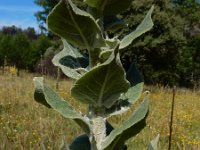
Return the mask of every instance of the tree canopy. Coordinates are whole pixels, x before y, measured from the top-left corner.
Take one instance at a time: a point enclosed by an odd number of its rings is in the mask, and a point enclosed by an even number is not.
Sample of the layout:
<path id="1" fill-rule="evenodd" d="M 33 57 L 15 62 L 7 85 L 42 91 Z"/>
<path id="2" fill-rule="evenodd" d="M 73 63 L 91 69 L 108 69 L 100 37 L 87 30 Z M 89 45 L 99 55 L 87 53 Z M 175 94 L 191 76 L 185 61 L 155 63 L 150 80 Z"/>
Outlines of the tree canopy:
<path id="1" fill-rule="evenodd" d="M 9 66 L 10 65 L 15 66 L 19 69 L 27 69 L 34 70 L 35 66 L 35 65 L 40 58 L 40 55 L 44 54 L 47 48 L 52 45 L 49 39 L 45 35 L 41 35 L 37 34 L 33 28 L 28 28 L 23 30 L 14 26 L 10 26 L 12 27 L 3 27 L 0 31 L 0 65 L 3 66 L 4 64 L 5 58 Z"/>
<path id="2" fill-rule="evenodd" d="M 176 82 L 174 81 L 179 79 L 179 76 L 177 76 L 177 65 L 180 57 L 180 53 L 181 47 L 185 42 L 184 31 L 184 26 L 185 20 L 181 16 L 176 13 L 170 0 L 161 1 L 159 0 L 134 0 L 130 9 L 123 13 L 122 16 L 125 17 L 131 30 L 134 30 L 137 25 L 145 14 L 141 13 L 145 10 L 147 11 L 154 3 L 155 7 L 153 15 L 153 19 L 154 25 L 153 29 L 142 37 L 137 39 L 127 50 L 127 53 L 124 55 L 128 55 L 136 61 L 137 61 L 141 68 L 145 77 L 147 83 L 153 84 L 151 83 L 172 84 Z M 126 34 L 131 31 L 126 30 L 122 33 Z"/>

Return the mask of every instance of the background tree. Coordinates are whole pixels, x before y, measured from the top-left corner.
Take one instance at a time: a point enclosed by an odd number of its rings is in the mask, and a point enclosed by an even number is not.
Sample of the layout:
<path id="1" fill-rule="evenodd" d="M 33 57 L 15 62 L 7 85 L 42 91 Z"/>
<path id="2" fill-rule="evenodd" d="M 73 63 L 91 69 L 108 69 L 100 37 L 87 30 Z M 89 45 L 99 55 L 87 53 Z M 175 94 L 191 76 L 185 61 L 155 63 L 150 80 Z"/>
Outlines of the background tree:
<path id="1" fill-rule="evenodd" d="M 185 33 L 187 40 L 187 42 L 182 51 L 181 58 L 182 58 L 179 64 L 181 80 L 180 84 L 189 87 L 195 87 L 200 85 L 200 73 L 199 75 L 200 69 L 200 44 L 199 46 L 200 40 L 200 1 L 194 0 L 174 0 L 175 6 L 176 11 L 183 17 L 185 18 L 186 22 L 185 29 Z"/>
<path id="2" fill-rule="evenodd" d="M 199 49 L 197 44 L 190 44 L 193 43 L 198 43 L 198 37 L 195 37 L 200 33 L 199 26 L 199 16 L 200 18 L 199 4 L 194 0 L 164 0 L 166 1 L 158 0 L 133 0 L 132 5 L 128 10 L 121 14 L 122 16 L 126 18 L 125 21 L 129 26 L 129 31 L 128 28 L 122 31 L 122 36 L 128 33 L 136 28 L 136 27 L 143 18 L 146 12 L 151 6 L 153 4 L 155 4 L 155 10 L 153 16 L 153 20 L 155 25 L 152 31 L 137 39 L 124 53 L 122 57 L 123 63 L 126 69 L 129 67 L 131 61 L 137 61 L 141 70 L 142 70 L 145 77 L 146 83 L 153 84 L 159 83 L 164 85 L 177 83 L 185 86 L 192 85 L 192 80 L 198 78 L 195 74 L 191 72 L 192 68 L 197 70 L 193 72 L 200 72 L 197 67 L 198 62 L 194 62 L 199 53 Z M 41 29 L 46 32 L 46 23 L 47 15 L 51 10 L 60 0 L 35 0 L 35 3 L 41 6 L 42 10 L 35 14 L 38 20 Z M 40 54 L 45 52 L 38 46 L 37 50 L 33 50 L 35 55 L 34 59 L 31 59 L 30 64 L 36 61 Z M 76 3 L 80 0 L 74 0 Z M 83 8 L 85 7 L 80 5 L 78 6 Z M 186 64 L 196 64 L 194 65 L 188 65 Z M 53 40 L 57 43 L 59 41 Z M 109 22 L 109 16 L 108 18 L 108 24 Z"/>
<path id="3" fill-rule="evenodd" d="M 48 32 L 46 23 L 47 17 L 48 15 L 54 7 L 60 0 L 34 0 L 35 4 L 36 4 L 42 8 L 42 10 L 35 13 L 35 15 L 37 19 L 39 26 L 39 27 L 41 30 L 41 31 L 45 33 L 49 33 L 49 30 Z M 79 7 L 84 7 L 82 2 L 79 1 L 81 0 L 73 0 L 75 4 L 76 3 Z M 53 36 L 52 34 L 49 35 Z"/>
<path id="4" fill-rule="evenodd" d="M 195 88 L 198 86 L 200 86 L 200 35 L 192 37 L 189 41 L 188 39 L 187 45 L 185 45 L 183 49 L 181 54 L 181 58 L 179 62 L 179 73 L 181 80 L 180 85 L 183 86 Z"/>
<path id="5" fill-rule="evenodd" d="M 3 27 L 0 31 L 0 66 L 3 66 L 5 57 L 6 57 L 9 66 L 10 65 L 15 66 L 19 69 L 29 69 L 30 71 L 34 71 L 35 66 L 40 59 L 40 56 L 44 54 L 47 48 L 51 46 L 53 44 L 52 43 L 49 38 L 45 35 L 38 35 L 33 28 L 28 28 L 23 30 L 14 26 L 10 26 L 12 27 Z"/>
<path id="6" fill-rule="evenodd" d="M 39 25 L 39 29 L 40 28 L 42 32 L 47 32 L 46 20 L 48 15 L 53 8 L 59 1 L 60 0 L 34 0 L 34 2 L 38 5 L 42 7 L 42 10 L 35 13 L 35 15 L 37 19 Z"/>
<path id="7" fill-rule="evenodd" d="M 151 83 L 149 84 L 155 83 L 168 84 L 172 84 L 176 81 L 177 83 L 180 78 L 177 71 L 177 66 L 180 56 L 181 47 L 185 41 L 184 32 L 184 25 L 185 21 L 176 13 L 172 4 L 170 0 L 164 0 L 166 1 L 158 0 L 134 0 L 131 7 L 127 11 L 122 14 L 125 17 L 130 29 L 134 30 L 140 21 L 141 21 L 145 14 L 143 12 L 147 11 L 154 3 L 155 5 L 155 9 L 153 15 L 154 28 L 149 32 L 143 36 L 139 38 L 129 47 L 124 55 L 134 59 L 136 61 L 140 64 L 141 71 L 142 70 L 146 80 L 146 83 Z M 124 30 L 123 33 L 124 34 L 131 31 L 128 30 Z"/>
<path id="8" fill-rule="evenodd" d="M 200 24 L 200 1 L 198 0 L 173 0 L 173 2 L 175 5 L 175 7 L 178 12 L 182 17 L 186 18 L 188 24 L 188 28 L 189 26 L 191 27 L 195 26 L 199 24 Z"/>
<path id="9" fill-rule="evenodd" d="M 51 41 L 48 37 L 44 35 L 40 35 L 38 39 L 35 41 L 34 42 L 32 46 L 33 46 L 33 49 L 31 55 L 30 53 L 29 62 L 29 69 L 33 71 L 36 67 L 37 62 L 40 60 L 41 56 L 43 56 L 46 50 L 51 46 L 52 46 L 52 42 Z"/>
<path id="10" fill-rule="evenodd" d="M 3 34 L 12 35 L 16 35 L 18 33 L 22 32 L 22 29 L 17 27 L 13 25 L 11 26 L 3 26 L 1 30 L 1 31 Z"/>
<path id="11" fill-rule="evenodd" d="M 9 57 L 13 64 L 11 65 L 15 65 L 18 69 L 22 68 L 26 68 L 27 57 L 31 47 L 30 42 L 26 34 L 24 33 L 18 33 L 13 39 L 13 44 L 14 46 L 12 50 L 11 51 L 13 52 L 11 52 Z"/>
<path id="12" fill-rule="evenodd" d="M 38 36 L 34 28 L 30 27 L 28 27 L 28 28 L 24 30 L 24 32 L 28 37 L 28 38 L 32 40 L 36 40 Z"/>
<path id="13" fill-rule="evenodd" d="M 5 35 L 1 34 L 0 41 L 0 65 L 3 66 L 4 64 L 4 60 L 6 56 L 8 62 L 9 60 L 10 62 L 9 58 L 10 60 L 10 56 L 14 47 L 13 40 L 12 36 L 10 35 Z"/>

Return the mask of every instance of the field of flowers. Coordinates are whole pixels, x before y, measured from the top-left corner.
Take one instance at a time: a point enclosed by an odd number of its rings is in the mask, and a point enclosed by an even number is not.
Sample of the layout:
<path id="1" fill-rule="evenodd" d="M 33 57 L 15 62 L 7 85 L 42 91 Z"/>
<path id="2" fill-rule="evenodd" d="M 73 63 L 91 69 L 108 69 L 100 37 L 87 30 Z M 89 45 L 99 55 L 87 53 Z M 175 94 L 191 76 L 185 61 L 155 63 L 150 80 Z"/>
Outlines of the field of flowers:
<path id="1" fill-rule="evenodd" d="M 19 77 L 8 74 L 0 74 L 0 150 L 40 150 L 38 149 L 47 150 L 53 150 L 58 149 L 61 144 L 63 139 L 70 143 L 74 137 L 82 133 L 80 129 L 73 121 L 65 119 L 56 112 L 37 103 L 33 99 L 34 86 L 31 78 L 38 75 L 25 73 L 21 73 Z M 185 89 L 178 89 L 175 98 L 175 107 L 172 140 L 172 150 L 200 150 L 200 90 L 193 91 Z M 157 86 L 151 87 L 148 86 L 144 89 L 151 92 L 150 99 L 150 109 L 146 128 L 138 135 L 127 142 L 130 150 L 143 150 L 149 142 L 158 134 L 160 134 L 159 149 L 162 150 L 166 150 L 168 146 L 169 126 L 170 113 L 172 96 L 172 89 Z M 61 95 L 80 111 L 85 112 L 86 110 L 86 106 L 75 101 L 70 96 L 70 88 L 72 84 L 72 81 L 64 79 L 60 82 L 58 93 Z M 133 111 L 135 106 L 139 104 L 139 102 L 137 102 L 130 111 L 120 116 L 109 118 L 112 125 L 116 127 L 124 120 L 126 120 L 129 114 Z M 52 77 L 45 77 L 47 82 L 51 87 L 55 88 L 56 82 Z"/>

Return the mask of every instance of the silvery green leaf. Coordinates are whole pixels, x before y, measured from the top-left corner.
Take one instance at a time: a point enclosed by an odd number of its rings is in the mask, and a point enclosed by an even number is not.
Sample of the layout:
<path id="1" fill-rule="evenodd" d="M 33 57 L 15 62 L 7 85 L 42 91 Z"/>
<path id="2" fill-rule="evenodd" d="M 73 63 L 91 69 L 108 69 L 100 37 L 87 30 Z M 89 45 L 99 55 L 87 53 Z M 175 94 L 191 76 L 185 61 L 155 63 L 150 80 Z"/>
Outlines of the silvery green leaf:
<path id="1" fill-rule="evenodd" d="M 80 113 L 76 112 L 70 104 L 62 98 L 55 92 L 49 87 L 45 84 L 44 85 L 44 81 L 43 77 L 36 77 L 32 80 L 34 80 L 36 90 L 35 91 L 36 95 L 38 91 L 43 95 L 40 100 L 38 100 L 35 96 L 36 100 L 37 101 L 44 101 L 41 103 L 45 103 L 47 104 L 52 108 L 58 112 L 66 118 L 72 119 L 78 123 L 83 129 L 86 133 L 90 133 L 89 122 L 87 117 L 83 117 Z"/>
<path id="2" fill-rule="evenodd" d="M 96 48 L 92 50 L 90 50 L 90 62 L 89 69 L 90 69 L 95 66 L 99 63 L 99 57 L 101 50 L 100 48 Z"/>
<path id="3" fill-rule="evenodd" d="M 133 41 L 135 39 L 151 29 L 153 26 L 152 18 L 151 17 L 154 7 L 153 5 L 150 10 L 148 12 L 144 19 L 136 29 L 136 30 L 127 35 L 122 39 L 120 44 L 119 49 L 122 49 L 130 45 Z"/>
<path id="4" fill-rule="evenodd" d="M 75 83 L 74 87 L 72 87 L 71 92 L 72 96 L 76 99 L 80 101 L 85 103 L 95 105 L 93 106 L 101 107 L 106 106 L 104 107 L 110 108 L 116 101 L 120 96 L 120 94 L 125 92 L 127 91 L 129 86 L 129 82 L 125 79 L 125 73 L 120 60 L 118 50 L 116 49 L 104 63 L 99 65 L 95 67 L 85 74 L 78 80 Z"/>
<path id="5" fill-rule="evenodd" d="M 142 130 L 145 126 L 146 125 L 145 120 L 147 116 L 148 110 L 149 101 L 146 98 L 140 105 L 137 109 L 132 115 L 129 119 L 124 122 L 123 122 L 121 126 L 116 128 L 107 136 L 102 144 L 103 148 L 103 150 L 114 150 L 114 147 L 117 147 L 119 144 L 119 146 L 125 143 L 125 141 L 134 136 Z"/>
<path id="6" fill-rule="evenodd" d="M 111 55 L 116 48 L 118 48 L 119 44 L 119 40 L 116 38 L 112 38 L 114 39 L 106 39 L 106 43 L 107 47 L 103 48 L 101 52 L 99 57 L 100 57 L 101 62 L 105 62 Z"/>
<path id="7" fill-rule="evenodd" d="M 112 54 L 113 50 L 105 50 L 101 52 L 100 55 L 100 60 L 101 62 L 105 62 L 110 56 Z"/>
<path id="8" fill-rule="evenodd" d="M 130 82 L 131 86 L 128 90 L 126 94 L 125 92 L 126 98 L 127 100 L 128 98 L 128 101 L 132 104 L 137 100 L 139 99 L 143 90 L 143 87 L 144 83 L 142 74 L 140 73 L 136 67 L 136 64 L 134 63 L 132 63 L 126 75 L 127 75 L 126 79 Z"/>
<path id="9" fill-rule="evenodd" d="M 71 0 L 60 0 L 60 1 L 55 7 L 49 15 L 47 21 L 48 26 L 49 30 L 65 39 L 66 40 L 71 44 L 77 47 L 87 49 L 99 48 L 106 44 L 105 43 L 101 32 L 101 31 L 99 27 L 92 16 L 86 12 L 80 9 L 73 4 Z"/>
<path id="10" fill-rule="evenodd" d="M 139 99 L 143 90 L 143 84 L 144 86 L 143 77 L 136 67 L 135 63 L 132 63 L 129 69 L 126 74 L 126 79 L 130 82 L 130 86 L 131 85 L 126 93 L 122 94 L 120 98 L 111 108 L 107 109 L 106 110 L 107 117 L 112 117 L 110 116 L 121 114 L 127 111 L 133 103 Z"/>
<path id="11" fill-rule="evenodd" d="M 130 106 L 131 108 L 131 103 L 127 100 L 123 100 L 119 99 L 121 100 L 116 101 L 114 105 L 110 108 L 107 108 L 105 111 L 106 117 L 108 118 L 112 116 L 117 115 L 124 113 L 128 110 L 129 110 Z"/>
<path id="12" fill-rule="evenodd" d="M 66 40 L 63 39 L 62 42 L 63 40 L 64 49 L 56 55 L 54 57 L 52 61 L 54 65 L 60 67 L 64 74 L 69 77 L 75 79 L 79 79 L 82 75 L 84 73 L 88 71 L 85 68 L 88 66 L 89 62 L 88 58 L 84 57 L 77 49 L 73 47 L 69 44 L 68 44 Z M 84 71 L 81 71 L 82 70 Z"/>
<path id="13" fill-rule="evenodd" d="M 90 7 L 94 7 L 98 9 L 98 10 L 103 12 L 104 15 L 115 15 L 121 13 L 121 12 L 126 10 L 131 4 L 132 0 L 84 0 Z"/>
<path id="14" fill-rule="evenodd" d="M 40 82 L 36 82 L 34 81 L 35 86 L 34 97 L 35 101 L 49 108 L 52 108 L 48 103 L 45 98 L 44 91 L 43 90 L 43 86 Z M 43 81 L 42 77 L 40 80 L 41 81 Z M 37 78 L 32 79 L 34 80 Z"/>
<path id="15" fill-rule="evenodd" d="M 147 150 L 157 150 L 157 147 L 160 135 L 159 134 L 156 136 L 157 137 L 153 139 L 150 143 L 147 148 Z"/>

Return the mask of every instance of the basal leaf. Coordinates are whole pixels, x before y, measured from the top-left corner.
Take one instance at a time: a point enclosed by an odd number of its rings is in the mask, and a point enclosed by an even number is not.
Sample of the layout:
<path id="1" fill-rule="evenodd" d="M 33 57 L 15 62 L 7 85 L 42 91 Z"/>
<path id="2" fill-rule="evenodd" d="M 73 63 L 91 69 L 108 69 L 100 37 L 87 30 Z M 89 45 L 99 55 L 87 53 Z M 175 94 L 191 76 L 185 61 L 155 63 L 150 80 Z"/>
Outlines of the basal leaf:
<path id="1" fill-rule="evenodd" d="M 144 19 L 136 29 L 136 30 L 124 37 L 121 41 L 119 49 L 122 49 L 130 45 L 133 41 L 135 39 L 141 35 L 148 31 L 153 27 L 153 23 L 151 17 L 154 7 L 153 5 L 150 10 L 148 12 Z"/>
<path id="2" fill-rule="evenodd" d="M 43 85 L 39 82 L 34 81 L 36 82 L 34 82 L 35 86 L 34 97 L 35 101 L 39 103 L 44 105 L 45 106 L 49 108 L 52 108 L 47 102 L 45 98 L 44 92 L 43 89 Z M 41 80 L 42 83 L 43 81 L 43 79 L 39 79 Z"/>
<path id="3" fill-rule="evenodd" d="M 55 92 L 45 84 L 43 82 L 44 79 L 41 77 L 36 77 L 33 79 L 36 87 L 34 88 L 36 88 L 35 92 L 37 93 L 39 91 L 43 94 L 43 98 L 42 101 L 47 101 L 44 103 L 46 103 L 52 108 L 58 112 L 66 118 L 72 119 L 77 122 L 77 123 L 83 125 L 81 126 L 87 134 L 88 133 L 90 132 L 90 131 L 88 118 L 84 117 L 79 113 L 75 111 L 69 103 L 62 98 Z M 37 99 L 36 101 L 38 101 Z"/>
<path id="4" fill-rule="evenodd" d="M 56 55 L 54 57 L 52 61 L 54 65 L 60 67 L 65 75 L 71 78 L 75 79 L 79 79 L 82 75 L 84 73 L 88 71 L 85 68 L 87 67 L 89 63 L 88 58 L 84 57 L 76 48 L 74 48 L 63 39 L 62 42 L 63 40 L 64 49 Z M 79 70 L 83 70 L 82 72 Z"/>
<path id="5" fill-rule="evenodd" d="M 85 74 L 78 80 L 76 81 L 74 86 L 71 90 L 71 93 L 74 98 L 82 102 L 93 105 L 99 107 L 106 106 L 104 107 L 110 108 L 116 101 L 119 98 L 120 94 L 126 92 L 129 86 L 128 82 L 125 78 L 125 73 L 121 64 L 119 56 L 119 52 L 114 51 L 113 52 L 107 61 L 100 65 L 96 67 L 95 67 Z"/>
<path id="6" fill-rule="evenodd" d="M 100 28 L 99 27 L 96 23 L 93 17 L 85 11 L 81 10 L 73 4 L 71 0 L 60 0 L 60 1 L 52 11 L 49 15 L 47 20 L 48 28 L 54 33 L 60 36 L 65 39 L 70 43 L 77 47 L 82 48 L 88 49 L 99 48 L 104 45 L 105 45 Z"/>
<path id="7" fill-rule="evenodd" d="M 127 121 L 123 122 L 121 126 L 117 128 L 116 128 L 107 136 L 102 144 L 103 148 L 103 150 L 114 150 L 114 147 L 122 145 L 125 141 L 131 137 L 132 137 L 138 133 L 144 128 L 146 124 L 145 121 L 148 111 L 148 106 L 149 102 L 146 98 L 139 107 Z"/>
<path id="8" fill-rule="evenodd" d="M 85 0 L 85 1 L 90 7 L 94 7 L 98 9 L 100 10 L 98 11 L 103 11 L 103 14 L 106 15 L 113 15 L 121 13 L 121 12 L 126 10 L 130 5 L 132 1 L 133 0 Z"/>

